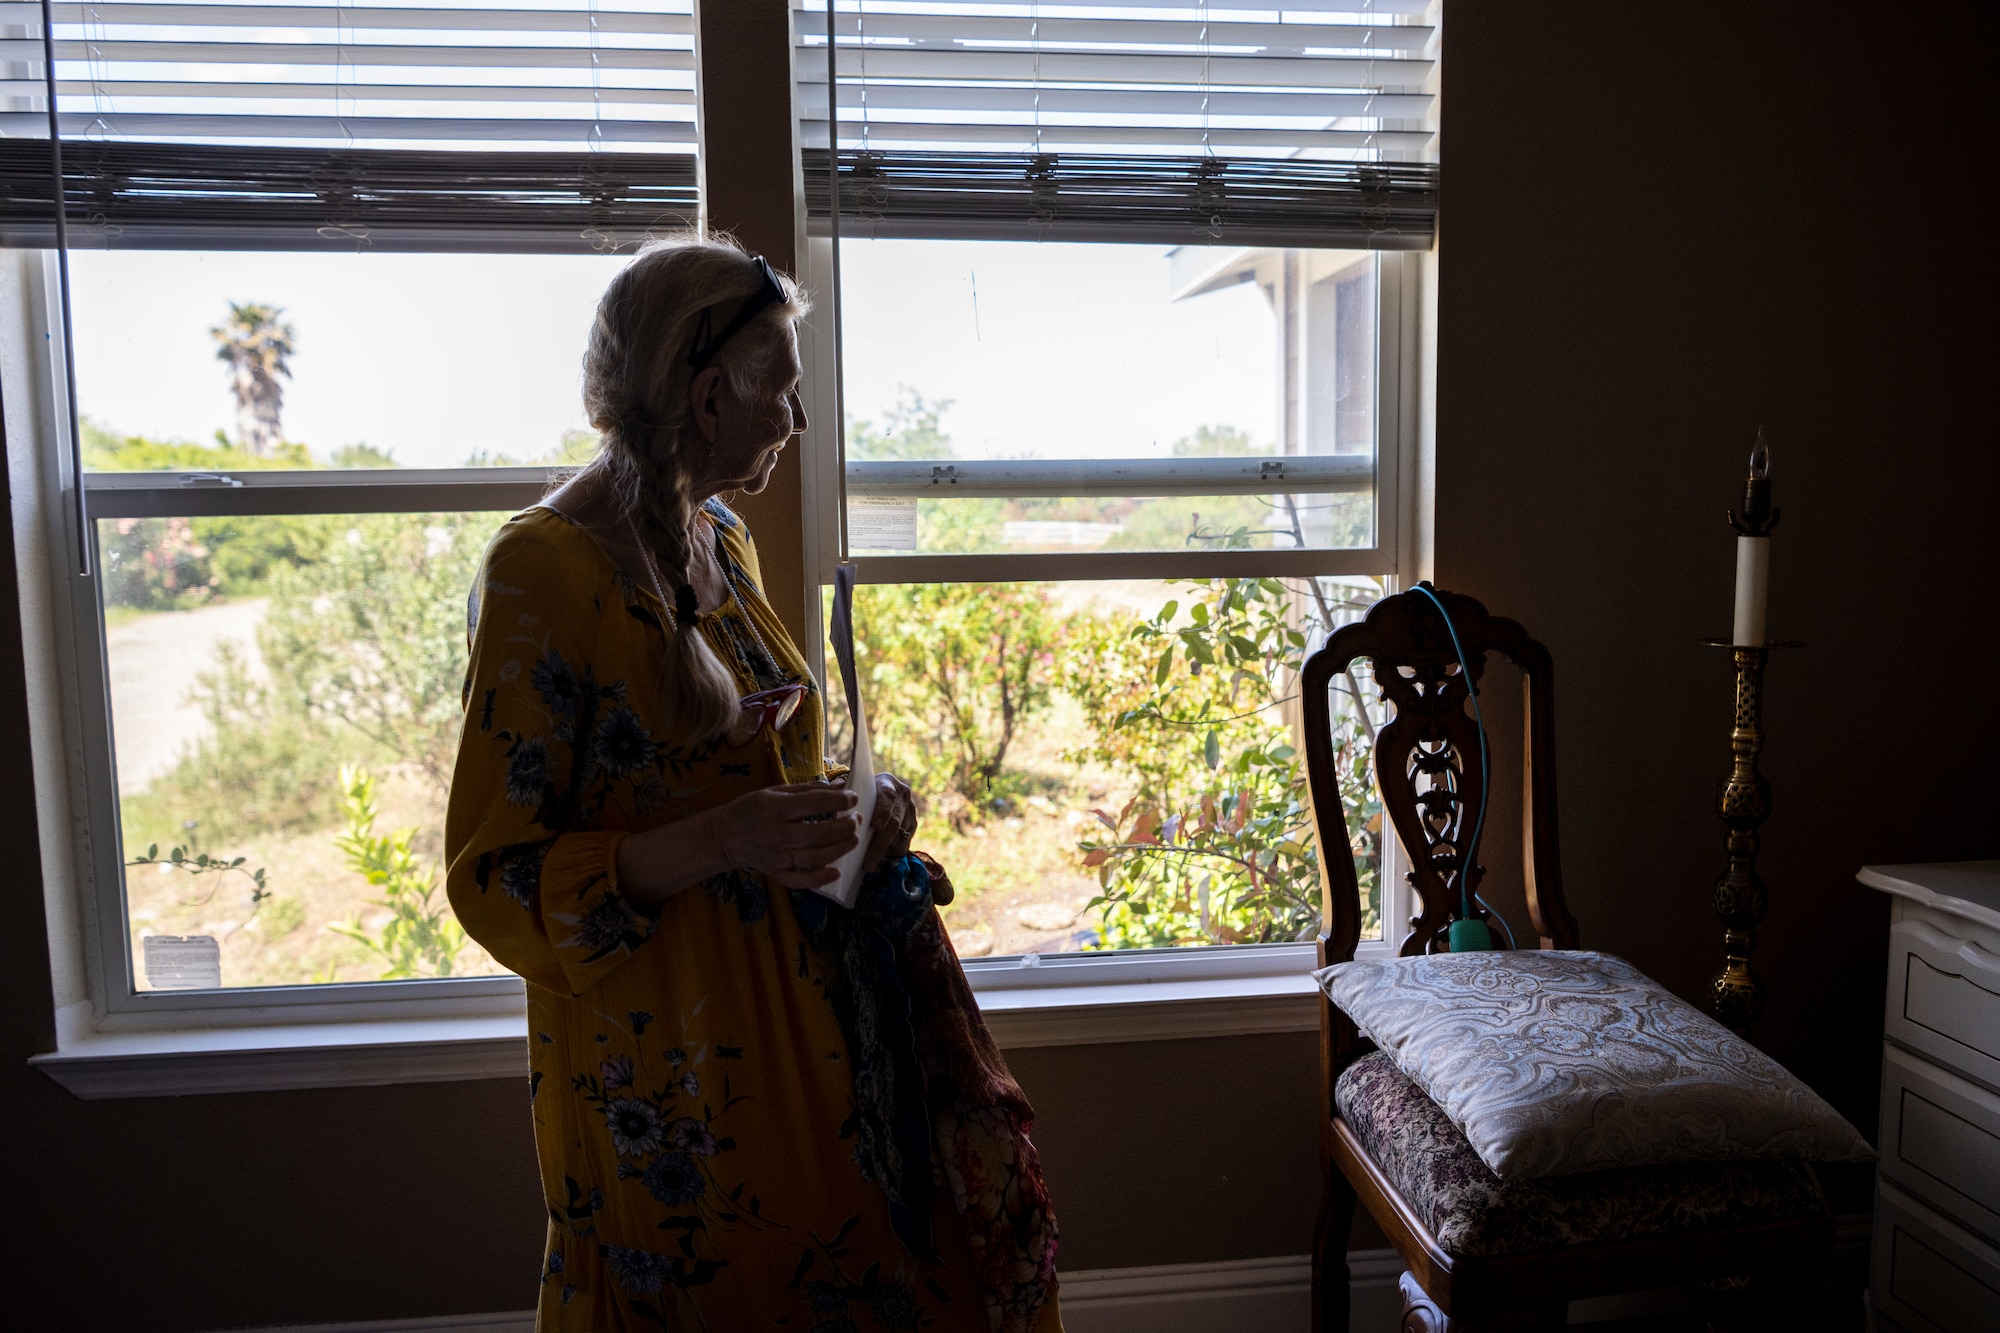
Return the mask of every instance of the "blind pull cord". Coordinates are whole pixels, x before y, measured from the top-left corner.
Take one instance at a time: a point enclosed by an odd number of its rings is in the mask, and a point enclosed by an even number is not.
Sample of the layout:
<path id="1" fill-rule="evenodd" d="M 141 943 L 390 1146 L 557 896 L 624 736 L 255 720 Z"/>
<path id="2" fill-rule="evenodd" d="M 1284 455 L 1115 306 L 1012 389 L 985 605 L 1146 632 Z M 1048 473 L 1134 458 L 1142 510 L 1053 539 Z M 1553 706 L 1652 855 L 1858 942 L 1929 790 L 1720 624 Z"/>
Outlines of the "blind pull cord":
<path id="1" fill-rule="evenodd" d="M 844 564 L 851 556 L 848 520 L 844 402 L 844 374 L 841 263 L 839 137 L 836 10 L 834 0 L 826 0 L 826 48 L 828 105 L 827 120 L 828 133 L 829 225 L 831 260 L 829 279 L 829 314 L 826 322 L 831 331 L 833 355 L 833 414 L 832 437 L 836 453 L 838 515 L 836 523 L 838 558 Z"/>

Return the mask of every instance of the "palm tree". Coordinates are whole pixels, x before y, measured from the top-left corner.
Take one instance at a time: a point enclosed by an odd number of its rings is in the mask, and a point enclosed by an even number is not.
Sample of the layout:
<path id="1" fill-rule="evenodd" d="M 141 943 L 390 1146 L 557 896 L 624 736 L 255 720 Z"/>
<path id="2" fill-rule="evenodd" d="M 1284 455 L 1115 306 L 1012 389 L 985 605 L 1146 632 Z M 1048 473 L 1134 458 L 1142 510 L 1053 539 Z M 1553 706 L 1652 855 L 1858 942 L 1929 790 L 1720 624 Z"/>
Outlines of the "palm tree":
<path id="1" fill-rule="evenodd" d="M 268 456 L 282 438 L 281 420 L 282 394 L 279 376 L 290 378 L 288 359 L 294 350 L 295 329 L 281 321 L 282 309 L 264 304 L 230 302 L 230 316 L 210 332 L 219 345 L 218 358 L 231 366 L 232 385 L 237 401 L 237 433 L 239 446 L 252 455 Z"/>

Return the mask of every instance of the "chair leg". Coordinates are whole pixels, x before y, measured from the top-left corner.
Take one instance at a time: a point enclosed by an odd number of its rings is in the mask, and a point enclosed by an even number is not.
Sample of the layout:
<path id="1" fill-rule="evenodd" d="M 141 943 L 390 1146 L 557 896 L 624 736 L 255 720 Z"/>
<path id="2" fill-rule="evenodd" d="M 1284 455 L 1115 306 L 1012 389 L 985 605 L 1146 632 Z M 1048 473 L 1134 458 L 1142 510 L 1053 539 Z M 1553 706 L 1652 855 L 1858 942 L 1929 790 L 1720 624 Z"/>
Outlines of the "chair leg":
<path id="1" fill-rule="evenodd" d="M 1325 1164 L 1321 1207 L 1316 1225 L 1312 1261 L 1311 1302 L 1312 1333 L 1350 1333 L 1350 1272 L 1347 1262 L 1347 1249 L 1357 1198 L 1355 1192 L 1336 1164 L 1330 1161 Z"/>
<path id="2" fill-rule="evenodd" d="M 1425 1292 L 1412 1273 L 1405 1271 L 1398 1282 L 1405 1306 L 1399 1327 L 1400 1333 L 1538 1333 L 1563 1329 L 1567 1318 L 1567 1301 L 1556 1302 L 1540 1307 L 1494 1313 L 1477 1319 L 1456 1318 L 1448 1315 Z"/>

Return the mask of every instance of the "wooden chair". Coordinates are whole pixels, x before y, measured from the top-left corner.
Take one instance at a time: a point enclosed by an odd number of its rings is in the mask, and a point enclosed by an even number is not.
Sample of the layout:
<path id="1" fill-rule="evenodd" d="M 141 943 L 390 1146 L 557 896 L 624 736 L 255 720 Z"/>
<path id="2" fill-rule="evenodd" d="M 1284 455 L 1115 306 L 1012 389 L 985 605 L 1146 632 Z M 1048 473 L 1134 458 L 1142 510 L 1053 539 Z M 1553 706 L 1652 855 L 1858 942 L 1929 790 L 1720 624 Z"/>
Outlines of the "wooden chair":
<path id="1" fill-rule="evenodd" d="M 1320 966 L 1353 959 L 1360 934 L 1359 896 L 1331 743 L 1330 684 L 1364 658 L 1395 713 L 1375 741 L 1375 767 L 1383 804 L 1413 867 L 1407 876 L 1422 904 L 1398 950 L 1404 956 L 1443 951 L 1463 872 L 1476 892 L 1484 867 L 1459 865 L 1480 798 L 1477 726 L 1466 705 L 1491 652 L 1515 664 L 1524 674 L 1523 862 L 1528 910 L 1542 949 L 1578 948 L 1578 928 L 1564 901 L 1558 859 L 1555 789 L 1552 664 L 1547 650 L 1513 621 L 1492 616 L 1472 597 L 1438 592 L 1455 625 L 1474 679 L 1468 683 L 1437 605 L 1415 591 L 1379 601 L 1363 622 L 1340 629 L 1304 664 L 1302 686 L 1309 783 L 1319 827 L 1326 888 Z M 1324 1194 L 1312 1258 L 1314 1333 L 1348 1329 L 1347 1239 L 1358 1197 L 1409 1267 L 1401 1279 L 1404 1333 L 1561 1328 L 1569 1300 L 1797 1268 L 1831 1256 L 1833 1220 L 1822 1204 L 1805 1216 L 1762 1217 L 1753 1223 L 1598 1241 L 1573 1235 L 1557 1248 L 1449 1253 L 1335 1102 L 1341 1075 L 1374 1049 L 1331 1001 L 1321 1001 L 1320 1139 Z M 1378 1057 L 1370 1078 L 1400 1083 L 1405 1107 L 1413 1096 L 1462 1145 L 1463 1139 L 1424 1096 Z M 1639 1171 L 1569 1178 L 1571 1190 L 1630 1188 Z M 1651 1181 L 1656 1192 L 1697 1173 L 1730 1170 L 1702 1165 L 1649 1169 L 1682 1174 Z"/>

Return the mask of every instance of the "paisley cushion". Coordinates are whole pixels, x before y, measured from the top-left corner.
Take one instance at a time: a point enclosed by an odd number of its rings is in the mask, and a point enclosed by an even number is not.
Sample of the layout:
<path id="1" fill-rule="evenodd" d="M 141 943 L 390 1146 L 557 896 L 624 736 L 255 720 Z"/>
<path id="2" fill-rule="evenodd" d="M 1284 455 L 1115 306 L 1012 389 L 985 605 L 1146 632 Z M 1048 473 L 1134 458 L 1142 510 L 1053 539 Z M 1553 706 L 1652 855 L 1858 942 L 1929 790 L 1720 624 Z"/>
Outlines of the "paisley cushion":
<path id="1" fill-rule="evenodd" d="M 1611 1170 L 1534 1180 L 1502 1180 L 1488 1168 L 1440 1108 L 1399 1071 L 1387 1054 L 1377 1050 L 1353 1063 L 1336 1083 L 1336 1106 L 1370 1155 L 1447 1252 L 1456 1255 L 1497 1255 L 1821 1216 L 1827 1207 L 1808 1165 L 1798 1161 L 1691 1163 Z"/>
<path id="2" fill-rule="evenodd" d="M 1598 953 L 1530 950 L 1450 954 L 1340 964 L 1316 973 L 1329 996 L 1461 1130 L 1481 1160 L 1499 1176 L 1512 1180 L 1663 1163 L 1757 1159 L 1866 1160 L 1874 1155 L 1852 1126 L 1784 1068 L 1617 957 Z"/>

